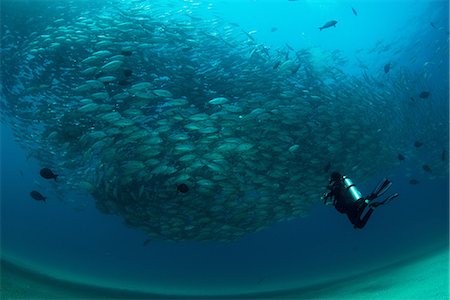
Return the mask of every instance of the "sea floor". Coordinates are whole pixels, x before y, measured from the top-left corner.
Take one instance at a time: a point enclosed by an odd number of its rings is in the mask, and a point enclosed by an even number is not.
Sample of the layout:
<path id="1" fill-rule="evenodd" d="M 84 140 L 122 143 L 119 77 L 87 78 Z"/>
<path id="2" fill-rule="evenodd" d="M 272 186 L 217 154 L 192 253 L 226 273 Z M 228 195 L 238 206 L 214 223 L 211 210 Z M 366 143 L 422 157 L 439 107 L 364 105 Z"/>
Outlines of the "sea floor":
<path id="1" fill-rule="evenodd" d="M 437 299 L 449 299 L 449 251 L 448 247 L 414 258 L 399 262 L 383 268 L 355 276 L 338 278 L 334 280 L 291 289 L 260 293 L 244 294 L 199 296 L 191 295 L 176 295 L 176 291 L 171 295 L 151 294 L 76 283 L 61 280 L 26 269 L 16 264 L 3 260 L 1 266 L 1 299 L 120 299 L 200 299 L 289 299 Z"/>

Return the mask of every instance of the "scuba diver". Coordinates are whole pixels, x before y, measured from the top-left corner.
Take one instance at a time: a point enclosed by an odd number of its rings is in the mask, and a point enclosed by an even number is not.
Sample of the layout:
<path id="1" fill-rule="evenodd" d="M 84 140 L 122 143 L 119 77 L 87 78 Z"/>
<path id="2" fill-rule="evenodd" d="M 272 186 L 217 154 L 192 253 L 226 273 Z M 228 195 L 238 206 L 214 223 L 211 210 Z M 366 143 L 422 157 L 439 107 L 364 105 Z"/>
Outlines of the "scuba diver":
<path id="1" fill-rule="evenodd" d="M 374 202 L 372 201 L 384 194 L 389 189 L 392 184 L 389 180 L 383 179 L 377 186 L 372 193 L 365 197 L 363 197 L 352 181 L 348 178 L 337 172 L 333 172 L 330 177 L 329 184 L 326 189 L 331 190 L 323 195 L 324 204 L 328 205 L 332 204 L 341 213 L 345 213 L 355 228 L 363 228 L 374 211 L 374 209 L 381 205 L 388 203 L 393 199 L 399 196 L 399 194 L 395 193 L 380 202 Z M 363 217 L 362 215 L 367 207 L 368 209 Z"/>

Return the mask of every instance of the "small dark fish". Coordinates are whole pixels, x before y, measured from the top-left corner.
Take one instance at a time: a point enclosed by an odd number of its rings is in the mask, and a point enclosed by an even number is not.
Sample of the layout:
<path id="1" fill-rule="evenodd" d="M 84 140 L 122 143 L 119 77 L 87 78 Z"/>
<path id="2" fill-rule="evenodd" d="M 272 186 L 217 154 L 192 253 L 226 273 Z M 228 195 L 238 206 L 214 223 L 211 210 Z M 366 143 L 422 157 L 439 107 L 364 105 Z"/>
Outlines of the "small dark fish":
<path id="1" fill-rule="evenodd" d="M 410 97 L 410 100 L 414 102 L 415 102 L 415 99 L 412 97 Z"/>
<path id="2" fill-rule="evenodd" d="M 281 63 L 281 61 L 278 61 L 273 65 L 273 69 L 277 69 Z"/>
<path id="3" fill-rule="evenodd" d="M 405 156 L 399 153 L 398 155 L 398 159 L 401 161 L 405 160 Z"/>
<path id="4" fill-rule="evenodd" d="M 294 48 L 287 43 L 285 43 L 286 46 L 289 50 L 294 51 L 295 51 Z"/>
<path id="5" fill-rule="evenodd" d="M 355 16 L 357 16 L 357 12 L 352 6 L 351 8 Z"/>
<path id="6" fill-rule="evenodd" d="M 415 179 L 411 179 L 410 181 L 409 179 L 409 183 L 413 185 L 415 185 L 421 182 Z"/>
<path id="7" fill-rule="evenodd" d="M 131 84 L 132 83 L 126 80 L 119 80 L 118 83 L 119 85 L 124 86 Z"/>
<path id="8" fill-rule="evenodd" d="M 430 96 L 430 92 L 426 91 L 422 91 L 419 95 L 420 98 L 425 99 L 429 97 Z"/>
<path id="9" fill-rule="evenodd" d="M 125 56 L 131 56 L 132 55 L 132 51 L 128 50 L 124 50 L 120 53 Z"/>
<path id="10" fill-rule="evenodd" d="M 189 191 L 189 187 L 186 184 L 182 183 L 178 185 L 177 186 L 177 192 L 186 193 Z"/>
<path id="11" fill-rule="evenodd" d="M 431 23 L 430 21 L 430 25 L 434 28 L 437 29 L 437 28 L 432 21 Z"/>
<path id="12" fill-rule="evenodd" d="M 417 148 L 422 146 L 424 144 L 418 141 L 415 141 L 414 144 L 415 148 L 416 146 Z"/>
<path id="13" fill-rule="evenodd" d="M 391 65 L 389 64 L 391 63 L 386 63 L 388 64 L 385 64 L 384 68 L 384 72 L 387 74 L 390 70 Z"/>
<path id="14" fill-rule="evenodd" d="M 331 27 L 336 27 L 335 24 L 336 26 L 337 22 L 336 20 L 332 20 L 327 22 L 321 27 L 319 27 L 320 31 L 322 31 L 324 29 Z"/>
<path id="15" fill-rule="evenodd" d="M 271 32 L 275 32 L 279 29 L 276 27 L 272 27 L 271 30 Z"/>
<path id="16" fill-rule="evenodd" d="M 40 170 L 40 174 L 43 178 L 48 179 L 54 179 L 56 182 L 56 178 L 60 175 L 55 174 L 48 168 L 43 168 Z"/>
<path id="17" fill-rule="evenodd" d="M 291 74 L 296 74 L 298 71 L 301 65 L 299 63 L 297 66 L 293 68 Z"/>
<path id="18" fill-rule="evenodd" d="M 441 159 L 442 161 L 446 161 L 447 157 L 447 154 L 445 149 L 443 149 L 441 155 Z"/>
<path id="19" fill-rule="evenodd" d="M 327 173 L 328 173 L 331 167 L 331 162 L 328 162 L 324 167 L 324 172 Z"/>
<path id="20" fill-rule="evenodd" d="M 104 72 L 100 72 L 96 74 L 95 75 L 96 80 L 97 79 L 106 75 L 105 74 Z"/>
<path id="21" fill-rule="evenodd" d="M 128 69 L 124 69 L 123 72 L 124 76 L 129 77 L 131 76 L 133 72 L 131 71 L 133 70 Z"/>
<path id="22" fill-rule="evenodd" d="M 427 172 L 432 172 L 432 170 L 429 166 L 425 164 L 425 165 L 422 166 L 423 170 Z"/>
<path id="23" fill-rule="evenodd" d="M 46 197 L 43 196 L 43 195 L 38 192 L 34 190 L 31 193 L 30 191 L 30 196 L 37 201 L 44 201 L 45 203 Z"/>

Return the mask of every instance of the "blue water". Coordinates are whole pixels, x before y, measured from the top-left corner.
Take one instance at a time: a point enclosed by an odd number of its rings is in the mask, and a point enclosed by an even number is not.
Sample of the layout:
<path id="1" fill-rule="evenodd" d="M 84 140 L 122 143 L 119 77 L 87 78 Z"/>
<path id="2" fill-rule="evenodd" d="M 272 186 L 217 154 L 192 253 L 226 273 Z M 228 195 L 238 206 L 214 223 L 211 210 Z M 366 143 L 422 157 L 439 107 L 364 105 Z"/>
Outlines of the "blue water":
<path id="1" fill-rule="evenodd" d="M 16 260 L 31 268 L 66 279 L 103 285 L 142 290 L 189 292 L 225 292 L 263 290 L 300 285 L 341 274 L 351 274 L 374 268 L 448 244 L 449 194 L 448 174 L 436 178 L 428 176 L 416 165 L 409 165 L 420 184 L 411 186 L 405 170 L 408 164 L 393 167 L 388 173 L 393 183 L 392 191 L 399 192 L 401 196 L 388 205 L 378 208 L 363 230 L 354 230 L 345 216 L 318 202 L 307 217 L 281 223 L 233 242 L 176 242 L 152 241 L 144 247 L 145 234 L 135 229 L 127 228 L 119 217 L 101 214 L 95 207 L 94 201 L 87 194 L 68 192 L 60 196 L 60 184 L 40 178 L 39 171 L 42 165 L 28 156 L 15 140 L 8 125 L 2 123 L 1 132 L 1 246 L 2 256 Z M 307 47 L 339 51 L 350 62 L 341 69 L 358 74 L 362 71 L 354 64 L 358 59 L 364 61 L 372 74 L 384 75 L 383 66 L 392 61 L 392 72 L 396 72 L 400 66 L 408 66 L 411 71 L 424 72 L 423 63 L 432 62 L 426 70 L 434 91 L 439 91 L 446 100 L 448 95 L 448 3 L 444 1 L 306 1 L 218 1 L 213 4 L 213 13 L 230 22 L 236 22 L 247 31 L 256 30 L 255 39 L 273 47 L 287 43 L 294 48 Z M 381 171 L 378 177 L 369 182 L 354 181 L 363 193 L 368 193 L 385 174 Z M 379 52 L 354 54 L 359 49 L 372 49 L 380 40 L 383 46 L 399 49 L 395 54 L 390 50 Z M 46 203 L 34 201 L 28 196 L 32 189 L 38 189 L 49 198 Z M 316 28 L 331 19 L 338 19 L 337 27 L 320 31 Z M 434 104 L 448 111 L 448 103 Z M 430 22 L 445 29 L 435 31 Z M 357 10 L 359 16 L 352 15 L 351 6 Z M 448 132 L 442 132 L 448 141 Z"/>

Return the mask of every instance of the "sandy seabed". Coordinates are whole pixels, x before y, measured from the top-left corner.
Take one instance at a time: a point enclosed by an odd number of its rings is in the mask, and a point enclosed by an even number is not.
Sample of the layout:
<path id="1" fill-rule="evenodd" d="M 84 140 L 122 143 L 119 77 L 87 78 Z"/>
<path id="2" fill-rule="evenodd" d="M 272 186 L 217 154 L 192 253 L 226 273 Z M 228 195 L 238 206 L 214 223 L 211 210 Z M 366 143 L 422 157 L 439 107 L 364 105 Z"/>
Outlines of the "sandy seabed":
<path id="1" fill-rule="evenodd" d="M 2 259 L 1 264 L 1 299 L 384 299 L 449 299 L 449 248 L 444 248 L 421 256 L 396 263 L 383 268 L 354 276 L 341 278 L 334 280 L 307 286 L 292 289 L 248 294 L 212 295 L 177 295 L 175 290 L 173 295 L 154 294 L 135 291 L 121 290 L 105 287 L 75 283 L 56 279 L 44 274 L 24 268 L 12 262 Z"/>

